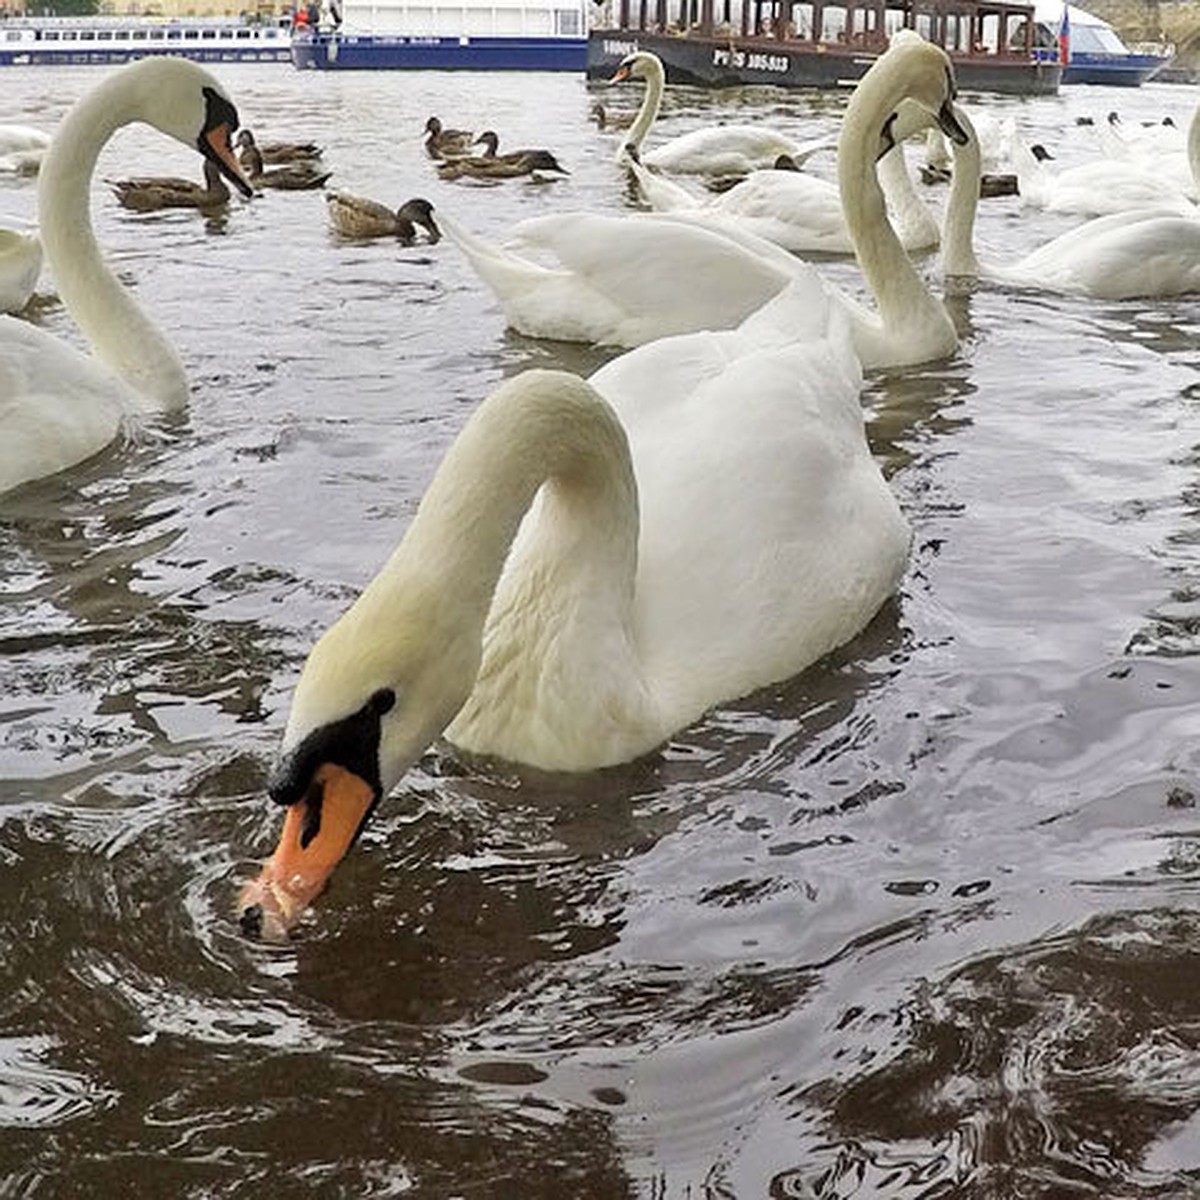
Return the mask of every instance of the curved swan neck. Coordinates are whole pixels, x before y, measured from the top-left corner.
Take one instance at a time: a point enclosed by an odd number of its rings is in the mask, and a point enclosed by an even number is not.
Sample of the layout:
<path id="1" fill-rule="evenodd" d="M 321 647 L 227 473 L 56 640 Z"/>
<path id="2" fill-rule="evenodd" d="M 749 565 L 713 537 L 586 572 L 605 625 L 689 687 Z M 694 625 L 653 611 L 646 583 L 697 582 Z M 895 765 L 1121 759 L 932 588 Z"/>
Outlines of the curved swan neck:
<path id="1" fill-rule="evenodd" d="M 965 144 L 955 144 L 952 151 L 954 164 L 951 188 L 947 204 L 943 237 L 942 274 L 946 277 L 976 277 L 980 272 L 980 265 L 973 246 L 973 233 L 978 203 L 981 173 L 981 151 L 975 130 L 966 114 L 956 108 L 955 113 L 968 137 Z"/>
<path id="2" fill-rule="evenodd" d="M 885 199 L 877 174 L 876 160 L 883 124 L 907 93 L 903 81 L 895 71 L 869 72 L 859 83 L 846 110 L 838 147 L 838 180 L 843 211 L 857 261 L 875 297 L 884 326 L 899 326 L 930 318 L 949 321 L 941 304 L 929 292 L 888 220 Z"/>
<path id="3" fill-rule="evenodd" d="M 95 355 L 131 386 L 148 410 L 173 409 L 186 403 L 188 382 L 173 347 L 145 315 L 106 264 L 91 227 L 90 182 L 102 147 L 121 126 L 142 118 L 136 86 L 124 72 L 117 72 L 75 105 L 62 121 L 40 168 L 38 190 L 39 223 L 46 256 L 63 302 L 90 344 Z"/>
<path id="4" fill-rule="evenodd" d="M 1200 190 L 1200 105 L 1194 112 L 1189 126 L 1187 142 L 1187 152 L 1190 171 L 1194 185 Z"/>
<path id="5" fill-rule="evenodd" d="M 638 150 L 656 120 L 660 109 L 665 87 L 665 73 L 661 62 L 655 58 L 643 59 L 646 88 L 638 111 L 619 147 L 617 156 L 619 162 L 627 146 Z"/>

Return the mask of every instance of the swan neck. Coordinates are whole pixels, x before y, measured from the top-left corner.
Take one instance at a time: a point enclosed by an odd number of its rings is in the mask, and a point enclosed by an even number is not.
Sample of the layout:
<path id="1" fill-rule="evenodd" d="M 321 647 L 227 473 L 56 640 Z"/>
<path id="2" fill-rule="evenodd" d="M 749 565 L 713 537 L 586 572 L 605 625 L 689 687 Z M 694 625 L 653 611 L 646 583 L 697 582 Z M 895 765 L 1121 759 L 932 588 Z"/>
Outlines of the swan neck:
<path id="1" fill-rule="evenodd" d="M 1194 113 L 1189 126 L 1187 145 L 1187 152 L 1190 171 L 1195 188 L 1200 189 L 1200 106 L 1198 106 Z"/>
<path id="2" fill-rule="evenodd" d="M 93 232 L 90 208 L 90 184 L 101 150 L 119 128 L 140 118 L 130 99 L 125 76 L 119 71 L 78 102 L 62 120 L 40 169 L 38 188 L 39 225 L 46 257 L 62 301 L 91 346 L 93 353 L 129 385 L 146 410 L 179 408 L 186 400 L 187 386 L 182 367 L 169 342 L 143 312 L 107 266 Z"/>
<path id="3" fill-rule="evenodd" d="M 646 78 L 646 86 L 641 105 L 622 142 L 617 157 L 629 146 L 639 150 L 642 143 L 658 116 L 665 88 L 665 73 L 660 63 L 652 62 Z"/>
<path id="4" fill-rule="evenodd" d="M 953 148 L 953 176 L 947 205 L 943 237 L 942 272 L 945 277 L 976 277 L 979 273 L 979 264 L 973 245 L 973 233 L 979 197 L 981 173 L 981 153 L 976 133 L 969 119 L 960 109 L 956 109 L 956 116 L 968 136 L 966 144 L 955 144 Z"/>

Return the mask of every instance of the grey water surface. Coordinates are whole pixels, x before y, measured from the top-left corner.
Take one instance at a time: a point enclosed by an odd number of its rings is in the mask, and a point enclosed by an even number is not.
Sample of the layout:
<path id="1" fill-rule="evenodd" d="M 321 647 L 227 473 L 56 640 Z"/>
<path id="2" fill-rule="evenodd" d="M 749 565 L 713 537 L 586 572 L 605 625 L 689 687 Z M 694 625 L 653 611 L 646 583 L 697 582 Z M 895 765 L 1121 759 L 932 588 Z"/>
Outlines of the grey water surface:
<path id="1" fill-rule="evenodd" d="M 916 533 L 903 591 L 858 639 L 799 678 L 715 711 L 647 761 L 585 778 L 533 776 L 432 750 L 389 798 L 295 940 L 283 949 L 246 942 L 233 919 L 238 888 L 272 847 L 279 818 L 262 790 L 303 656 L 399 539 L 442 452 L 477 401 L 505 376 L 534 364 L 590 371 L 608 352 L 516 337 L 453 245 L 344 244 L 329 233 L 320 192 L 270 192 L 213 220 L 193 212 L 135 216 L 116 207 L 101 176 L 199 173 L 198 159 L 143 128 L 130 128 L 104 151 L 92 194 L 96 230 L 118 271 L 176 342 L 194 384 L 189 413 L 66 474 L 0 499 L 0 1196 L 654 1198 L 1183 1197 L 1200 1195 L 1200 352 L 1200 299 L 1106 303 L 981 287 L 949 298 L 963 341 L 952 360 L 869 381 L 870 437 Z M 537 212 L 632 207 L 582 78 L 556 75 L 320 74 L 263 63 L 215 68 L 258 137 L 320 140 L 336 185 L 395 204 L 418 194 L 488 237 Z M 976 98 L 1071 164 L 1098 153 L 1079 116 L 1190 120 L 1197 89 L 1150 84 L 1137 91 L 1074 88 L 1048 99 Z M 498 132 L 507 144 L 548 145 L 572 173 L 554 184 L 441 182 L 420 147 L 426 117 Z M 805 137 L 835 130 L 845 97 L 758 92 L 718 96 L 672 89 L 656 137 L 724 116 L 768 120 Z M 6 69 L 0 119 L 50 127 L 107 67 Z M 996 259 L 1014 258 L 1074 221 L 983 201 L 978 241 Z M 0 175 L 0 220 L 35 216 L 35 185 Z M 74 340 L 63 309 L 45 302 L 33 319 Z M 821 268 L 861 291 L 852 263 Z"/>

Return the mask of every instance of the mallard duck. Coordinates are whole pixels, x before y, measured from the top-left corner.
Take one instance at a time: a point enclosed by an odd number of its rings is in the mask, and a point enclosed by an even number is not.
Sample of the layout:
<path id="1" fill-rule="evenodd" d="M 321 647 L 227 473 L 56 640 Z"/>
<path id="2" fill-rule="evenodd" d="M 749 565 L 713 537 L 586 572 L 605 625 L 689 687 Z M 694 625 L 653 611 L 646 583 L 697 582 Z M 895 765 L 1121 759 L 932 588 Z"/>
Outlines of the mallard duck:
<path id="1" fill-rule="evenodd" d="M 427 136 L 424 143 L 427 153 L 434 158 L 442 158 L 469 153 L 470 146 L 475 139 L 471 131 L 444 128 L 438 117 L 432 116 L 426 121 L 425 130 Z"/>
<path id="2" fill-rule="evenodd" d="M 269 171 L 265 170 L 261 153 L 258 147 L 252 142 L 242 147 L 240 163 L 255 188 L 268 187 L 285 190 L 304 190 L 320 188 L 332 175 L 332 171 L 321 171 L 308 163 L 300 162 L 275 168 Z"/>
<path id="3" fill-rule="evenodd" d="M 637 116 L 636 111 L 615 113 L 608 110 L 604 104 L 598 100 L 592 103 L 590 111 L 591 116 L 601 130 L 621 130 L 629 128 Z"/>
<path id="4" fill-rule="evenodd" d="M 205 160 L 203 166 L 205 184 L 179 177 L 137 177 L 128 179 L 107 181 L 110 188 L 121 205 L 135 211 L 149 211 L 174 207 L 213 208 L 226 204 L 231 194 L 222 177 L 219 166 L 210 160 Z"/>
<path id="5" fill-rule="evenodd" d="M 416 239 L 418 225 L 426 230 L 430 244 L 440 241 L 441 233 L 433 217 L 432 206 L 426 199 L 412 198 L 395 211 L 378 202 L 340 190 L 326 193 L 330 223 L 339 234 L 352 238 L 369 238 L 395 236 L 405 245 L 411 245 Z"/>
<path id="6" fill-rule="evenodd" d="M 438 164 L 437 169 L 441 178 L 450 179 L 465 177 L 484 179 L 502 179 L 534 174 L 545 171 L 569 174 L 550 151 L 542 149 L 525 149 L 501 154 L 497 154 L 498 138 L 494 132 L 486 131 L 475 141 L 485 146 L 484 154 L 450 159 Z"/>
<path id="7" fill-rule="evenodd" d="M 245 149 L 252 146 L 256 148 L 261 156 L 263 163 L 271 165 L 296 162 L 310 162 L 321 158 L 323 151 L 321 147 L 311 142 L 284 142 L 258 143 L 250 129 L 242 129 L 238 134 L 235 144 L 239 149 L 239 158 Z"/>

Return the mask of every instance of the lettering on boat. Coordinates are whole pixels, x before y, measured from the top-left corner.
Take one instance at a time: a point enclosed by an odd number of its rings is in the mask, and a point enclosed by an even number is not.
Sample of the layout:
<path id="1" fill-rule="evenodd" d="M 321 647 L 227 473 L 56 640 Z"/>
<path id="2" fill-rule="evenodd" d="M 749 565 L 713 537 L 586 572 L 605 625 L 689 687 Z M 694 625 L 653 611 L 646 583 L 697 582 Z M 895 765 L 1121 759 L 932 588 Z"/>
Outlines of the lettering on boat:
<path id="1" fill-rule="evenodd" d="M 637 52 L 639 48 L 636 40 L 628 41 L 612 39 L 603 39 L 603 52 L 607 55 L 623 58 L 629 54 Z"/>
<path id="2" fill-rule="evenodd" d="M 789 57 L 784 55 L 753 51 L 744 51 L 734 48 L 714 48 L 712 61 L 714 66 L 765 71 L 780 73 L 786 73 L 789 68 Z"/>

